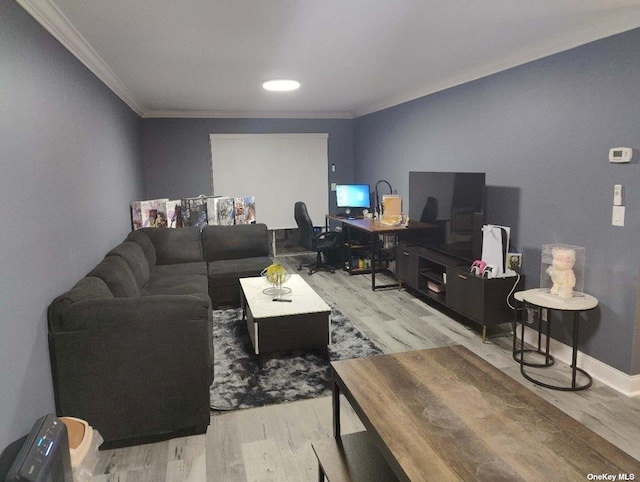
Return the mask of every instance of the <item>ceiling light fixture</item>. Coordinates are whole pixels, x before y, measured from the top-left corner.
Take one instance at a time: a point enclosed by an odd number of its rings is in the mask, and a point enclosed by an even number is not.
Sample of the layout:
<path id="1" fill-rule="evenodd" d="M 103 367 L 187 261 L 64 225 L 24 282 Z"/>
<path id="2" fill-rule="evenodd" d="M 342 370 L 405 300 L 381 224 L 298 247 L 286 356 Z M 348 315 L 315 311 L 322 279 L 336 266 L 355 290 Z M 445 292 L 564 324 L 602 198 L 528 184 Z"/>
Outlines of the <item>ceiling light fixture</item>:
<path id="1" fill-rule="evenodd" d="M 264 89 L 270 91 L 283 92 L 296 90 L 300 87 L 300 83 L 298 81 L 290 79 L 276 79 L 274 80 L 265 81 L 262 85 Z"/>

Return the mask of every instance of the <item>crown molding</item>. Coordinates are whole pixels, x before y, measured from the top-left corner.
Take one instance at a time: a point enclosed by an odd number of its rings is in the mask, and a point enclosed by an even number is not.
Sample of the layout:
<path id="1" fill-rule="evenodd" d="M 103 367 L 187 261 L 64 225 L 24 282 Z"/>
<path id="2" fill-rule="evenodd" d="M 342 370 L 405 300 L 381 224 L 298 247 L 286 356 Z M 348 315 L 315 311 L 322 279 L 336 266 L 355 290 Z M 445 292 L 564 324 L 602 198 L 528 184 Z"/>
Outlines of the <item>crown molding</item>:
<path id="1" fill-rule="evenodd" d="M 49 0 L 15 0 L 24 9 L 94 74 L 138 115 L 143 116 L 145 111 L 144 107 L 126 87 L 106 63 L 75 28 L 61 11 Z"/>
<path id="2" fill-rule="evenodd" d="M 588 25 L 569 33 L 550 38 L 517 54 L 504 57 L 479 68 L 470 70 L 436 83 L 431 83 L 421 88 L 357 109 L 353 112 L 301 112 L 221 111 L 159 110 L 146 110 L 143 106 L 58 8 L 49 0 L 15 0 L 22 7 L 136 113 L 143 118 L 251 118 L 292 119 L 351 119 L 373 113 L 475 80 L 597 40 L 635 28 L 640 27 L 640 7 L 633 6 L 624 15 L 614 14 L 598 22 Z"/>
<path id="3" fill-rule="evenodd" d="M 317 111 L 297 112 L 275 111 L 201 111 L 179 110 L 146 110 L 143 116 L 145 118 L 250 118 L 289 119 L 352 119 L 353 115 L 348 112 L 325 112 Z"/>
<path id="4" fill-rule="evenodd" d="M 472 69 L 437 83 L 433 83 L 407 93 L 391 97 L 383 101 L 371 104 L 355 111 L 354 118 L 370 114 L 475 80 L 564 51 L 598 40 L 636 28 L 640 27 L 640 7 L 634 6 L 632 10 L 623 15 L 619 14 L 611 15 L 599 21 L 570 32 L 549 38 L 525 50 L 513 55 L 507 56 L 476 69 Z"/>

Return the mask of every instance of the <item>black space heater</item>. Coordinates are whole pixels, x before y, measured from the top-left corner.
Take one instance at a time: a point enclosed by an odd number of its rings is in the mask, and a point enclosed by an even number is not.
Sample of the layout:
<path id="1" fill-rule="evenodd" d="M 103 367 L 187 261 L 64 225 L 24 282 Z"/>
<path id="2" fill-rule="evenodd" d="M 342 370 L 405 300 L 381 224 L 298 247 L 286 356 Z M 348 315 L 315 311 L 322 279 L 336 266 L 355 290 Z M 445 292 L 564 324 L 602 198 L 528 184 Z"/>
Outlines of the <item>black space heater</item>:
<path id="1" fill-rule="evenodd" d="M 0 481 L 9 482 L 73 482 L 68 436 L 65 424 L 56 417 L 50 414 L 38 419 L 29 434 L 8 446 L 0 456 Z"/>

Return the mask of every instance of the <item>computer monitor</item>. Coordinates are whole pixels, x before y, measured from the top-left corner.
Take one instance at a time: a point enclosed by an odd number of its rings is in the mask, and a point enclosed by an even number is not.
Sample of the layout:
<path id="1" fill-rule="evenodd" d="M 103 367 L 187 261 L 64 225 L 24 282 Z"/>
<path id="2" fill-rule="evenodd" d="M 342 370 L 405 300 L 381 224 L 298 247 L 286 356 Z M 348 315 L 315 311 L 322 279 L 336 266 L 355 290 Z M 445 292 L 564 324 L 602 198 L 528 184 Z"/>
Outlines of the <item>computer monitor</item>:
<path id="1" fill-rule="evenodd" d="M 336 186 L 336 194 L 337 208 L 354 209 L 370 209 L 370 186 L 367 184 L 341 184 Z"/>

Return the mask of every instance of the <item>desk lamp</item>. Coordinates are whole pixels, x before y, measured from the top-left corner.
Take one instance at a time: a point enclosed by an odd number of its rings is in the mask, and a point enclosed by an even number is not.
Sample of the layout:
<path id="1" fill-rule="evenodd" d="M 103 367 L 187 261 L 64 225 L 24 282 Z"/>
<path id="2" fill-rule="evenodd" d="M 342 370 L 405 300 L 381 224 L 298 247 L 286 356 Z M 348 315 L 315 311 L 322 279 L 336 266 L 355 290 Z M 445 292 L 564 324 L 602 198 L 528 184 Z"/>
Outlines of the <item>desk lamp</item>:
<path id="1" fill-rule="evenodd" d="M 389 189 L 389 194 L 393 194 L 392 188 L 389 182 L 385 180 L 381 180 L 376 183 L 375 190 L 375 201 L 376 205 L 375 208 L 377 215 L 377 219 L 379 220 L 382 213 L 382 206 L 378 190 L 378 186 L 382 183 L 386 183 Z"/>

